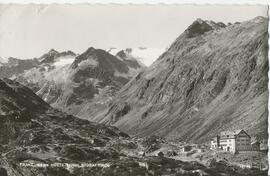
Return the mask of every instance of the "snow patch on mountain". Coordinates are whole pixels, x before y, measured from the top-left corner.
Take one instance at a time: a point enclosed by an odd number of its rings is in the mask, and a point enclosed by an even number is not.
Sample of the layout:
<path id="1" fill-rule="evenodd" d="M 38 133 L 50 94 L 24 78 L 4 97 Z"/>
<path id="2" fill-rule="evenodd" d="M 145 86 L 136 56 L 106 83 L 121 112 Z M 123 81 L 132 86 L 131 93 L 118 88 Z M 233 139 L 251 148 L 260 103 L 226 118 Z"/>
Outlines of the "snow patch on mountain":
<path id="1" fill-rule="evenodd" d="M 55 83 L 59 83 L 58 84 L 67 82 L 68 80 L 69 82 L 69 74 L 67 74 L 70 64 L 66 64 L 65 66 L 58 67 L 55 69 L 54 69 L 49 72 L 45 72 L 44 75 L 45 80 L 52 81 Z"/>
<path id="2" fill-rule="evenodd" d="M 137 48 L 132 51 L 132 55 L 147 66 L 150 66 L 164 51 L 165 53 L 165 48 L 153 48 L 141 49 Z"/>
<path id="3" fill-rule="evenodd" d="M 9 59 L 4 57 L 0 57 L 0 67 L 2 67 L 2 66 L 7 64 L 9 60 Z"/>
<path id="4" fill-rule="evenodd" d="M 8 61 L 9 59 L 5 57 L 0 57 L 0 65 L 3 63 L 8 63 Z"/>
<path id="5" fill-rule="evenodd" d="M 87 68 L 89 66 L 94 66 L 94 67 L 98 65 L 98 62 L 96 60 L 92 59 L 86 59 L 88 60 L 81 61 L 78 65 L 80 69 Z"/>
<path id="6" fill-rule="evenodd" d="M 166 49 L 164 48 L 149 48 L 140 47 L 136 48 L 128 48 L 124 50 L 127 51 L 128 51 L 130 55 L 131 55 L 139 61 L 143 63 L 144 65 L 149 66 L 163 53 L 164 53 Z M 115 55 L 120 51 L 123 49 L 115 48 L 109 48 L 111 49 L 107 49 L 107 53 L 108 52 L 113 55 Z"/>
<path id="7" fill-rule="evenodd" d="M 72 64 L 75 59 L 75 57 L 73 56 L 65 56 L 63 57 L 59 57 L 55 63 L 54 62 L 54 66 L 58 67 L 62 67 L 63 66 Z"/>

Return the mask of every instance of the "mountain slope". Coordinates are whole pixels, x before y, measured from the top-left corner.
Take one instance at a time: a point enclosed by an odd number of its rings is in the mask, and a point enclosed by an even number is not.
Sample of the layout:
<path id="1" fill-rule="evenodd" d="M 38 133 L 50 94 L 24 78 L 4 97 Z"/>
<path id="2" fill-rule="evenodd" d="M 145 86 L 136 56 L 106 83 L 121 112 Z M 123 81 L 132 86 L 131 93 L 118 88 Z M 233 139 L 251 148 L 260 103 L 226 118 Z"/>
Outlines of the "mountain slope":
<path id="1" fill-rule="evenodd" d="M 172 146 L 162 139 L 153 137 L 145 139 L 131 139 L 124 133 L 113 127 L 95 123 L 80 119 L 53 109 L 45 102 L 28 88 L 19 84 L 20 83 L 7 79 L 0 80 L 0 167 L 0 172 L 1 176 L 63 176 L 87 176 L 91 175 L 95 176 L 106 175 L 115 176 L 136 175 L 170 175 L 179 174 L 191 175 L 203 173 L 210 176 L 233 175 L 243 176 L 247 174 L 251 176 L 264 175 L 268 171 L 261 171 L 258 169 L 241 169 L 234 166 L 230 166 L 226 163 L 213 160 L 209 161 L 209 166 L 205 166 L 195 161 L 189 162 L 185 162 L 162 156 L 153 156 L 152 152 L 161 148 L 161 145 Z M 148 152 L 149 156 L 140 155 L 143 152 Z M 173 147 L 180 147 L 176 145 Z"/>
<path id="2" fill-rule="evenodd" d="M 128 136 L 114 127 L 94 123 L 74 117 L 74 116 L 65 114 L 52 108 L 45 102 L 28 88 L 19 84 L 20 83 L 7 79 L 0 80 L 0 137 L 0 157 L 0 165 L 8 170 L 9 175 L 24 176 L 37 175 L 49 172 L 48 170 L 42 171 L 33 167 L 27 168 L 21 167 L 18 163 L 23 162 L 47 163 L 54 162 L 74 162 L 93 161 L 97 162 L 103 159 L 117 159 L 119 154 L 111 148 L 105 148 L 106 144 L 111 140 L 118 139 L 126 139 Z"/>
<path id="3" fill-rule="evenodd" d="M 0 80 L 1 89 L 0 90 L 0 105 L 1 128 L 0 138 L 1 144 L 13 146 L 14 144 L 18 145 L 18 143 L 23 142 L 23 145 L 32 145 L 35 140 L 35 135 L 45 135 L 43 140 L 38 136 L 42 141 L 49 141 L 55 144 L 59 142 L 56 136 L 59 135 L 56 130 L 55 133 L 50 133 L 59 127 L 61 130 L 60 131 L 69 129 L 70 130 L 82 130 L 80 133 L 83 131 L 82 126 L 79 128 L 77 128 L 79 124 L 83 123 L 87 126 L 88 124 L 88 131 L 100 129 L 101 130 L 108 130 L 108 136 L 106 137 L 121 136 L 128 136 L 122 133 L 114 127 L 108 127 L 94 123 L 88 122 L 75 117 L 71 115 L 68 115 L 54 109 L 48 104 L 35 94 L 28 88 L 22 85 L 15 81 L 10 80 L 5 78 L 5 79 Z M 21 127 L 15 130 L 13 128 L 19 126 Z M 101 135 L 98 133 L 96 134 L 92 131 L 93 135 Z M 88 139 L 91 136 L 89 132 L 87 136 Z M 71 133 L 69 132 L 64 135 L 71 135 Z M 82 133 L 78 136 L 84 136 Z M 44 134 L 38 133 L 42 131 Z M 46 132 L 50 132 L 49 136 Z M 11 128 L 4 128 L 8 126 Z M 106 132 L 102 134 L 107 134 Z"/>
<path id="4" fill-rule="evenodd" d="M 267 138 L 267 119 L 268 113 L 267 108 L 268 98 L 267 81 L 268 64 L 267 53 L 268 49 L 267 42 L 267 19 L 262 17 L 258 17 L 252 20 L 227 26 L 222 23 L 215 23 L 198 19 L 183 33 L 178 37 L 168 50 L 163 54 L 144 72 L 138 75 L 124 87 L 107 110 L 100 113 L 96 116 L 94 120 L 108 124 L 112 124 L 129 133 L 140 136 L 146 136 L 152 134 L 156 134 L 170 138 L 190 141 L 205 142 L 222 130 L 245 129 L 253 136 L 260 138 Z"/>

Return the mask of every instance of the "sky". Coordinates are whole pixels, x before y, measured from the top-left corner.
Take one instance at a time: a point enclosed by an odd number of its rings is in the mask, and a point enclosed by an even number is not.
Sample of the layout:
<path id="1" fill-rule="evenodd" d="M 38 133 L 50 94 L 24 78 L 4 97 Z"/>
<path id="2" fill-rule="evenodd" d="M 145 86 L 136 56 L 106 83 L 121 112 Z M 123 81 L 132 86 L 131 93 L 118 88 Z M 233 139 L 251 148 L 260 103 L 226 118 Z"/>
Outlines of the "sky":
<path id="1" fill-rule="evenodd" d="M 74 4 L 28 5 L 2 5 L 0 7 L 0 57 L 14 57 L 22 59 L 28 59 L 40 56 L 52 48 L 60 51 L 71 50 L 77 53 L 81 53 L 91 46 L 96 48 L 107 49 L 111 47 L 122 48 L 133 48 L 137 47 L 158 48 L 167 48 L 192 22 L 198 18 L 205 20 L 210 20 L 227 23 L 232 22 L 249 20 L 258 16 L 267 16 L 267 6 L 259 5 L 161 5 L 104 5 Z"/>

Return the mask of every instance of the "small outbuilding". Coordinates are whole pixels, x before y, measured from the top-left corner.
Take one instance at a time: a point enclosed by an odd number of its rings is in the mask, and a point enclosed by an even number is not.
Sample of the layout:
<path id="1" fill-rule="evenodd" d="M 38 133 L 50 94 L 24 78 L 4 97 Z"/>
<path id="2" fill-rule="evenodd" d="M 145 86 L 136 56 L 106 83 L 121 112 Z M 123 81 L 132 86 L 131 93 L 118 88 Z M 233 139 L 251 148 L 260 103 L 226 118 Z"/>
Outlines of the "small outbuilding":
<path id="1" fill-rule="evenodd" d="M 255 142 L 251 142 L 251 149 L 254 151 L 259 151 L 260 149 L 260 142 L 258 141 L 253 141 Z"/>

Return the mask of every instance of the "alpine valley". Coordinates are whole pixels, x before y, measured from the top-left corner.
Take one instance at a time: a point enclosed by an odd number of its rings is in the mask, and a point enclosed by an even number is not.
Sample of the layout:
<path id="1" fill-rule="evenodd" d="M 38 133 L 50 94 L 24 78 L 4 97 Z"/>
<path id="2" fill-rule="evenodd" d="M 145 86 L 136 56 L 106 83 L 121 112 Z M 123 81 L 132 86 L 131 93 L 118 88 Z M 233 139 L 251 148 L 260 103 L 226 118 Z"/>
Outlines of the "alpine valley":
<path id="1" fill-rule="evenodd" d="M 81 54 L 70 51 L 60 52 L 52 49 L 40 57 L 31 59 L 5 58 L 0 57 L 0 176 L 71 176 L 106 175 L 110 176 L 165 175 L 178 175 L 195 176 L 199 175 L 222 176 L 266 175 L 267 171 L 260 168 L 267 168 L 267 154 L 262 152 L 235 155 L 231 154 L 216 153 L 209 149 L 210 140 L 222 131 L 244 129 L 256 141 L 267 141 L 268 93 L 268 19 L 260 16 L 248 21 L 227 24 L 199 19 L 193 22 L 159 57 L 150 59 L 149 56 L 155 56 L 162 51 L 144 47 L 120 49 L 111 48 L 106 50 L 91 47 Z M 254 168 L 248 169 L 243 167 L 251 162 Z M 187 144 L 192 148 L 188 153 L 184 151 Z M 58 163 L 62 167 L 54 167 L 52 163 Z M 156 61 L 147 68 L 152 59 Z M 80 166 L 86 163 L 86 167 Z"/>

